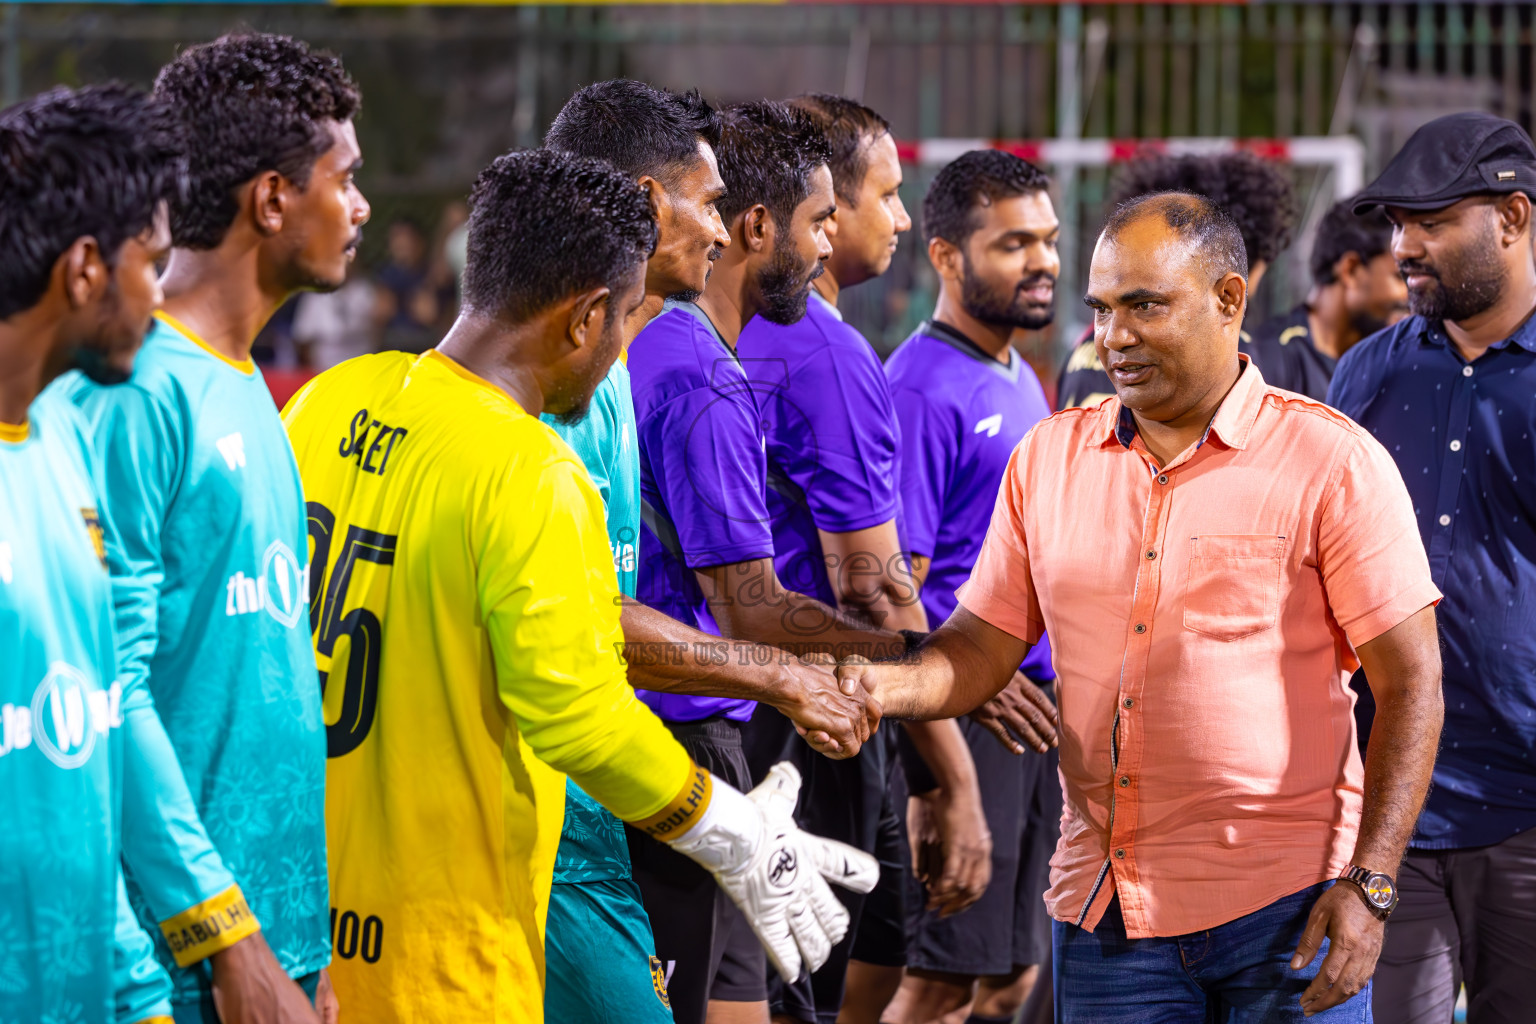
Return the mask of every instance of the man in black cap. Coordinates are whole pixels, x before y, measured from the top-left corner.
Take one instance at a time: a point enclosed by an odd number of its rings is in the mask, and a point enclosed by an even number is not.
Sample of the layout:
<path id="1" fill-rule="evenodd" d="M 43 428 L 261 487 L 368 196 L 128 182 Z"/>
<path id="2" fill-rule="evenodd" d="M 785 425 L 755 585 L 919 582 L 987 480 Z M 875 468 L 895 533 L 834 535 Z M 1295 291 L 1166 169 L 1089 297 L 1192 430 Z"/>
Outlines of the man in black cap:
<path id="1" fill-rule="evenodd" d="M 1450 1024 L 1459 985 L 1467 985 L 1469 1024 L 1529 1022 L 1536 1003 L 1536 504 L 1536 268 L 1532 252 L 1532 199 L 1536 192 L 1536 145 L 1520 126 L 1484 113 L 1463 113 L 1436 119 L 1416 132 L 1379 178 L 1354 201 L 1357 213 L 1381 206 L 1394 225 L 1392 252 L 1407 282 L 1412 316 L 1350 349 L 1338 366 L 1327 401 L 1369 430 L 1395 458 L 1412 496 L 1435 583 L 1445 596 L 1437 614 L 1444 662 L 1445 725 L 1433 785 L 1397 882 L 1402 903 L 1391 919 L 1375 980 L 1375 1017 L 1398 1024 Z"/>
<path id="2" fill-rule="evenodd" d="M 1407 314 L 1407 291 L 1391 251 L 1392 225 L 1377 209 L 1359 217 L 1352 211 L 1353 199 L 1335 203 L 1319 222 L 1310 257 L 1312 285 L 1305 301 L 1243 334 L 1239 351 L 1248 354 L 1270 385 L 1324 401 L 1339 358 L 1357 343 Z"/>

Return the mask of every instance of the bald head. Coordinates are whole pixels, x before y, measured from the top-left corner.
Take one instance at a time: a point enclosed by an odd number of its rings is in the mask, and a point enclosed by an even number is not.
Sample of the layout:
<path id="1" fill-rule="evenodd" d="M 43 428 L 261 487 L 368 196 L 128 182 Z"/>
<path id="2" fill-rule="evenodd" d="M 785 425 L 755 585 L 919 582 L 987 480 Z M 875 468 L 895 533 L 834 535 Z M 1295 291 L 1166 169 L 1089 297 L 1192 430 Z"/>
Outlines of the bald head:
<path id="1" fill-rule="evenodd" d="M 1223 209 L 1206 197 L 1189 192 L 1165 191 L 1139 196 L 1119 206 L 1106 223 L 1102 236 L 1104 242 L 1117 241 L 1128 228 L 1151 219 L 1184 243 L 1184 250 L 1202 263 L 1211 281 L 1216 281 L 1231 272 L 1247 278 L 1249 269 L 1245 245 L 1237 225 Z"/>

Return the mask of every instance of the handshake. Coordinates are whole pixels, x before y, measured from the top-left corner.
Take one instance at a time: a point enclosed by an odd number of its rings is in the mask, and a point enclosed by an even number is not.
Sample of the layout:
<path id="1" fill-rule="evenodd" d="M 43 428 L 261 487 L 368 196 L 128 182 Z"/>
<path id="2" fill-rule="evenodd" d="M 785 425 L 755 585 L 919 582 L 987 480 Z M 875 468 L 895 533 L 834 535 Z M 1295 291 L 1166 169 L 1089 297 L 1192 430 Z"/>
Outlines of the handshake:
<path id="1" fill-rule="evenodd" d="M 878 727 L 884 712 L 879 696 L 881 675 L 888 672 L 917 671 L 916 656 L 901 663 L 873 663 L 859 655 L 838 660 L 827 654 L 813 654 L 789 659 L 780 693 L 766 702 L 785 715 L 814 750 L 836 760 L 854 756 Z M 1057 744 L 1055 705 L 1036 684 L 1017 671 L 993 697 L 969 712 L 969 717 L 992 733 L 1011 753 L 1022 754 L 1027 748 L 1042 754 Z"/>

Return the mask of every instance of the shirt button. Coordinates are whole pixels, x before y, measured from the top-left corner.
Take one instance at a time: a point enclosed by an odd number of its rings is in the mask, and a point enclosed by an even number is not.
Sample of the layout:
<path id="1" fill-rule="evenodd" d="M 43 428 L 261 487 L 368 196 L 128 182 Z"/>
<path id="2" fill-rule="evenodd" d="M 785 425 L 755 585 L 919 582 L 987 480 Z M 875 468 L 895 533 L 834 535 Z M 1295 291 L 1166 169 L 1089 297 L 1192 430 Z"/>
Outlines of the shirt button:
<path id="1" fill-rule="evenodd" d="M 1438 521 L 1441 526 L 1448 526 L 1451 522 L 1451 517 L 1447 514 L 1443 514 L 1439 517 Z"/>
<path id="2" fill-rule="evenodd" d="M 1155 550 L 1148 550 L 1146 553 L 1146 558 L 1150 560 L 1156 558 L 1156 554 Z"/>
<path id="3" fill-rule="evenodd" d="M 1130 782 L 1129 778 L 1126 776 L 1122 776 L 1118 781 L 1120 787 L 1124 788 L 1129 786 Z"/>
<path id="4" fill-rule="evenodd" d="M 1141 623 L 1137 623 L 1134 627 L 1134 632 L 1137 634 L 1141 634 L 1145 633 L 1146 629 L 1145 625 Z"/>
<path id="5" fill-rule="evenodd" d="M 1116 849 L 1114 852 L 1115 857 L 1122 860 L 1125 856 L 1125 852 L 1123 848 L 1121 849 Z"/>
<path id="6" fill-rule="evenodd" d="M 1474 371 L 1472 367 L 1469 365 L 1463 367 L 1462 374 L 1465 377 L 1469 377 L 1473 375 Z"/>
<path id="7" fill-rule="evenodd" d="M 1168 478 L 1166 474 L 1162 474 L 1157 477 L 1157 482 L 1160 484 L 1165 484 L 1168 482 Z"/>
<path id="8" fill-rule="evenodd" d="M 1134 707 L 1135 701 L 1131 698 L 1125 698 L 1123 702 L 1123 706 L 1128 709 Z"/>
<path id="9" fill-rule="evenodd" d="M 1449 445 L 1451 451 L 1456 452 L 1460 450 L 1462 446 L 1461 442 L 1458 440 L 1452 440 Z"/>

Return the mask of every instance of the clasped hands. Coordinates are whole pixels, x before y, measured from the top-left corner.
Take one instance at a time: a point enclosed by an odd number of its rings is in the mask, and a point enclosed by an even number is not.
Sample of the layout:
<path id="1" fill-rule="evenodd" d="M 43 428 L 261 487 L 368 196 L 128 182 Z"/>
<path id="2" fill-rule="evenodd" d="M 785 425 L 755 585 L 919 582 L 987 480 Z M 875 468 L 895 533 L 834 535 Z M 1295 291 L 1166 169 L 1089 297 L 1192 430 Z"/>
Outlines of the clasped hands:
<path id="1" fill-rule="evenodd" d="M 828 654 L 810 654 L 791 661 L 786 670 L 787 682 L 780 697 L 770 703 L 787 716 L 807 743 L 821 754 L 836 759 L 853 757 L 876 730 L 883 715 L 875 669 L 881 668 L 858 656 L 838 661 Z M 1014 754 L 1021 754 L 1027 749 L 1043 754 L 1057 745 L 1057 711 L 1042 689 L 1018 671 L 994 696 L 968 714 Z"/>

